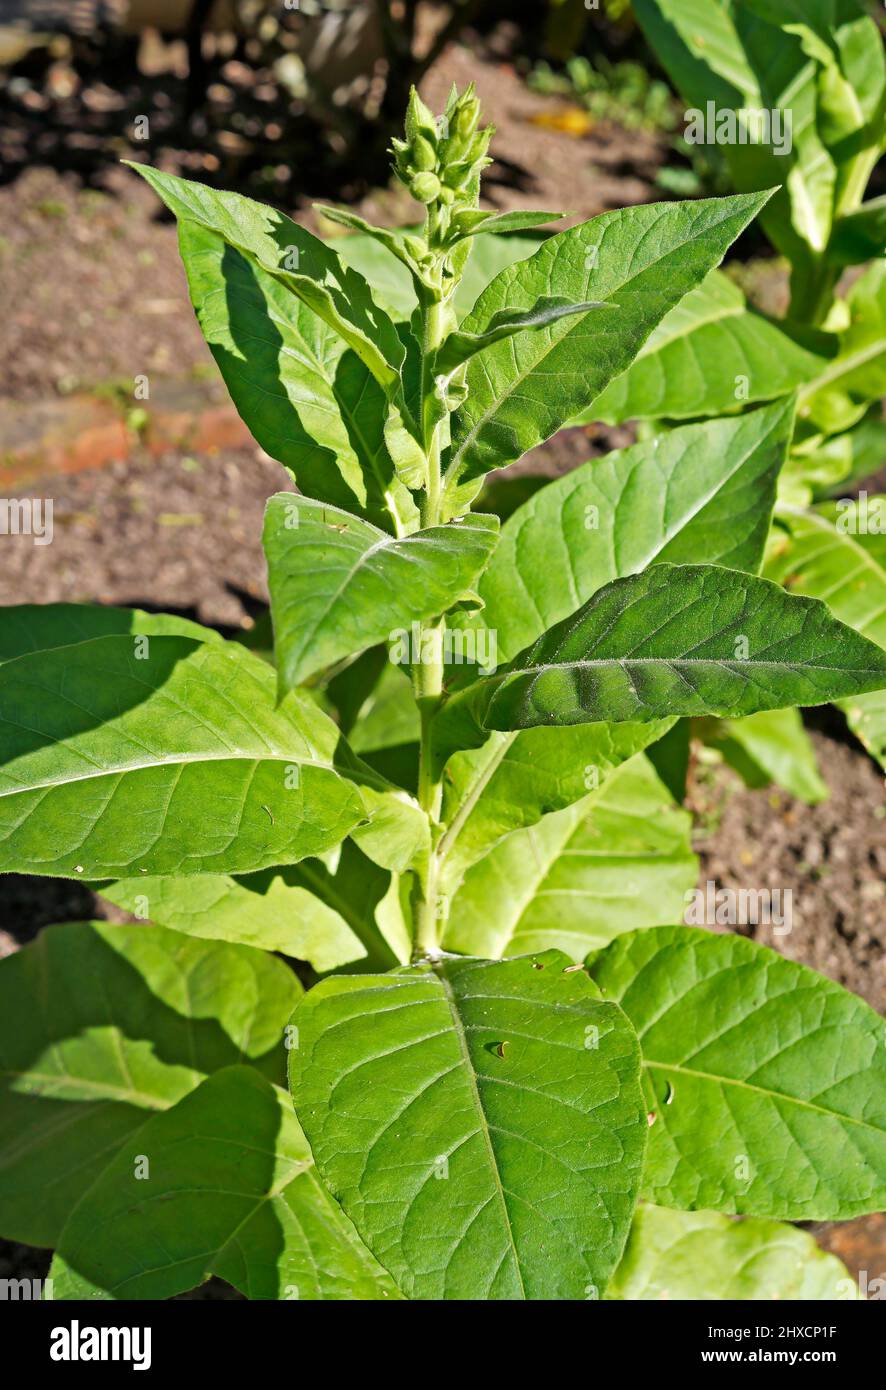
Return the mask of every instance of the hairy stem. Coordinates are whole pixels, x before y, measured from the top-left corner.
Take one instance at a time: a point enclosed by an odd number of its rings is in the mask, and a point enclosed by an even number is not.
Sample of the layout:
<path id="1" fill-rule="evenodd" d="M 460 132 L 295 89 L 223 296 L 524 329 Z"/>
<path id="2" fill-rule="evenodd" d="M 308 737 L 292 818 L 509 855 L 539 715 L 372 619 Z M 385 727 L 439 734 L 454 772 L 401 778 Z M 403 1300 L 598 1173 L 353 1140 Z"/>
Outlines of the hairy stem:
<path id="1" fill-rule="evenodd" d="M 443 685 L 443 640 L 445 617 L 423 625 L 418 660 L 413 672 L 414 690 L 421 717 L 418 800 L 434 824 L 439 820 L 442 800 L 442 784 L 434 769 L 431 746 L 431 722 L 441 700 Z M 432 366 L 434 353 L 445 333 L 445 309 L 441 301 L 429 298 L 422 306 L 422 424 L 428 469 L 428 483 L 421 509 L 422 529 L 439 524 L 441 492 L 441 422 L 434 419 L 433 402 L 434 383 Z M 437 868 L 436 851 L 432 848 L 425 873 L 420 876 L 414 901 L 416 955 L 434 954 L 439 946 L 439 933 L 436 884 Z"/>

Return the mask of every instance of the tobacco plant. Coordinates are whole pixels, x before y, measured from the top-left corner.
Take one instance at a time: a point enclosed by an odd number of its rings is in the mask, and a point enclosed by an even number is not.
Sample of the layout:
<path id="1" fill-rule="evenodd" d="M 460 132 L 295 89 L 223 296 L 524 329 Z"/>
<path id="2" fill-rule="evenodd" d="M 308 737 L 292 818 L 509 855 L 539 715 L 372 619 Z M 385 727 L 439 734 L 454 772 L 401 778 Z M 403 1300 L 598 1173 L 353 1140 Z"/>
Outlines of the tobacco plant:
<path id="1" fill-rule="evenodd" d="M 196 315 L 242 417 L 297 485 L 270 498 L 264 527 L 274 640 L 231 641 L 173 616 L 69 605 L 7 609 L 0 624 L 0 868 L 87 882 L 137 920 L 54 926 L 0 965 L 3 1161 L 0 1167 L 0 1228 L 7 1237 L 54 1247 L 54 1298 L 164 1298 L 218 1274 L 253 1299 L 544 1299 L 858 1296 L 840 1263 L 784 1221 L 848 1218 L 886 1205 L 886 1031 L 880 1017 L 839 986 L 749 940 L 677 924 L 696 873 L 687 820 L 650 761 L 682 716 L 741 717 L 886 689 L 886 654 L 814 599 L 792 595 L 758 573 L 793 420 L 790 401 L 677 428 L 586 465 L 535 493 L 506 519 L 471 508 L 490 472 L 513 463 L 607 389 L 767 202 L 768 192 L 613 211 L 550 238 L 511 239 L 555 215 L 478 210 L 490 133 L 468 88 L 436 120 L 413 92 L 394 168 L 425 211 L 420 229 L 396 234 L 329 210 L 356 233 L 334 250 L 268 207 L 140 166 L 176 218 Z"/>

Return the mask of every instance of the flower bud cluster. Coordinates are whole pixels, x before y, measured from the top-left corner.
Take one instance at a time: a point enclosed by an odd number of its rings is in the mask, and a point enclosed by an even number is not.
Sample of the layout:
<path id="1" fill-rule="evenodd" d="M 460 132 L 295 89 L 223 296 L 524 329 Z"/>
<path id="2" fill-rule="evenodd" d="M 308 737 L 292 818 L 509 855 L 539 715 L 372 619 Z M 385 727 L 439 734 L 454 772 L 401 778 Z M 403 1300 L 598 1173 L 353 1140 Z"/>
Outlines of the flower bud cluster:
<path id="1" fill-rule="evenodd" d="M 412 88 L 405 124 L 405 140 L 393 139 L 394 171 L 418 201 L 428 206 L 437 205 L 450 213 L 464 208 L 476 206 L 480 173 L 492 161 L 486 156 L 494 127 L 479 128 L 480 104 L 475 94 L 474 84 L 470 84 L 460 95 L 453 86 L 445 112 L 437 119 Z"/>

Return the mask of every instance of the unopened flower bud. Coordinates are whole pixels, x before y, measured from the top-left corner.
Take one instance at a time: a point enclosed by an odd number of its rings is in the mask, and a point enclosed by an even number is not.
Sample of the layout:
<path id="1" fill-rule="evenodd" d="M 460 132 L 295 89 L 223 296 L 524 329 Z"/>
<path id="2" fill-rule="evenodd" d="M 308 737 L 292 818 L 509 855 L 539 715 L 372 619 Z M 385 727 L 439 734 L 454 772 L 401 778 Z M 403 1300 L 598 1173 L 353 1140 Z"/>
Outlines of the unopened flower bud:
<path id="1" fill-rule="evenodd" d="M 410 151 L 412 167 L 419 171 L 430 171 L 436 167 L 437 159 L 437 153 L 435 148 L 428 139 L 419 134 L 413 142 Z"/>
<path id="2" fill-rule="evenodd" d="M 452 189 L 462 188 L 470 179 L 473 169 L 473 163 L 469 161 L 462 161 L 446 168 L 443 175 L 443 179 L 446 186 Z"/>
<path id="3" fill-rule="evenodd" d="M 420 202 L 426 204 L 433 202 L 439 197 L 441 190 L 440 181 L 435 174 L 428 172 L 420 172 L 413 177 L 409 184 L 410 191 L 415 199 Z"/>
<path id="4" fill-rule="evenodd" d="M 470 98 L 464 105 L 460 106 L 455 115 L 454 124 L 455 132 L 464 140 L 470 139 L 476 129 L 480 114 L 480 102 L 475 98 Z"/>
<path id="5" fill-rule="evenodd" d="M 414 86 L 411 90 L 405 121 L 405 128 L 408 141 L 413 142 L 420 136 L 426 138 L 434 145 L 436 138 L 436 128 L 433 114 L 420 98 Z"/>

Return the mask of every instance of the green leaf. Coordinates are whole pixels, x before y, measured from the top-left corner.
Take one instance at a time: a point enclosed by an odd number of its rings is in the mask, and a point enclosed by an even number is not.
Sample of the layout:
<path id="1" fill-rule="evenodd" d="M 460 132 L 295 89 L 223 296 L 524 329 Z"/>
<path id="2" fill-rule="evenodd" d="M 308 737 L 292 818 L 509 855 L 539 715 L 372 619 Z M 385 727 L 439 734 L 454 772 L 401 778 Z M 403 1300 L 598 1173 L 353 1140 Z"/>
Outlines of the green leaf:
<path id="1" fill-rule="evenodd" d="M 323 1180 L 407 1297 L 414 1299 L 581 1299 L 604 1286 L 621 1253 L 634 1206 L 647 1129 L 637 1078 L 639 1061 L 633 1036 L 618 1008 L 599 1000 L 582 969 L 568 970 L 568 957 L 553 953 L 500 963 L 453 959 L 377 977 L 330 978 L 308 993 L 293 1019 L 299 1030 L 299 1048 L 291 1053 L 291 1082 L 295 1103 Z"/>
<path id="2" fill-rule="evenodd" d="M 393 640 L 394 630 L 445 612 L 471 586 L 488 559 L 497 538 L 498 518 L 474 515 L 447 526 L 433 527 L 397 541 L 367 522 L 313 500 L 281 492 L 268 501 L 263 542 L 267 556 L 276 652 L 281 693 L 293 688 L 314 673 L 379 642 Z"/>
<path id="3" fill-rule="evenodd" d="M 886 548 L 882 534 L 856 529 L 864 512 L 852 513 L 861 503 L 825 503 L 811 512 L 782 511 L 771 557 L 766 569 L 770 577 L 784 583 L 791 591 L 825 599 L 836 616 L 882 648 L 886 648 Z M 886 768 L 886 691 L 876 691 L 870 694 L 858 694 L 841 702 L 851 728 L 876 759 Z M 866 497 L 868 524 L 872 518 L 875 525 L 886 526 L 886 496 Z"/>
<path id="4" fill-rule="evenodd" d="M 539 490 L 505 523 L 494 555 L 478 585 L 485 609 L 474 617 L 458 620 L 459 627 L 486 627 L 496 633 L 498 658 L 508 660 L 613 580 L 639 571 L 654 562 L 687 563 L 708 562 L 753 572 L 760 568 L 779 476 L 794 424 L 792 402 L 782 401 L 737 418 L 684 426 L 586 464 Z"/>
<path id="5" fill-rule="evenodd" d="M 838 985 L 746 938 L 680 926 L 656 928 L 623 936 L 587 963 L 604 996 L 622 1004 L 641 1040 L 647 1109 L 654 1114 L 644 1175 L 643 1196 L 662 1205 L 798 1220 L 843 1219 L 882 1208 L 886 1198 L 886 1024 L 870 1007 Z"/>
<path id="6" fill-rule="evenodd" d="M 99 886 L 104 899 L 163 926 L 196 937 L 240 942 L 308 961 L 320 974 L 358 961 L 361 968 L 386 969 L 401 964 L 401 957 L 388 941 L 379 919 L 382 903 L 391 888 L 391 875 L 363 854 L 350 839 L 325 861 L 309 858 L 285 868 L 241 876 L 209 875 L 174 877 L 147 876 Z"/>
<path id="7" fill-rule="evenodd" d="M 792 704 L 811 705 L 886 686 L 886 652 L 833 618 L 823 603 L 790 595 L 768 580 L 714 566 L 655 565 L 644 572 L 606 585 L 574 615 L 557 624 L 501 671 L 478 681 L 453 698 L 438 717 L 437 744 L 444 749 L 457 734 L 468 747 L 471 730 L 500 730 L 601 721 L 643 721 L 675 715 L 710 714 L 733 717 Z"/>
<path id="8" fill-rule="evenodd" d="M 371 861 L 351 840 L 343 842 L 340 852 L 324 861 L 308 859 L 284 871 L 287 879 L 310 891 L 314 898 L 338 914 L 361 944 L 362 954 L 356 967 L 362 970 L 386 970 L 408 961 L 412 949 L 411 935 L 397 908 L 400 880 Z"/>
<path id="9" fill-rule="evenodd" d="M 786 395 L 821 372 L 826 364 L 824 356 L 797 343 L 772 321 L 748 307 L 742 292 L 727 276 L 715 270 L 670 311 L 649 338 L 632 364 L 595 399 L 572 423 L 585 423 L 599 420 L 614 424 L 631 419 L 687 419 L 733 412 L 748 402 L 766 401 Z"/>
<path id="10" fill-rule="evenodd" d="M 625 1253 L 606 1291 L 606 1299 L 630 1301 L 668 1300 L 673 1301 L 766 1300 L 809 1301 L 858 1300 L 858 1287 L 838 1258 L 821 1250 L 808 1233 L 774 1221 L 750 1218 L 738 1222 L 713 1212 L 682 1212 L 644 1204 L 636 1213 Z"/>
<path id="11" fill-rule="evenodd" d="M 415 282 L 416 266 L 410 255 L 404 236 L 397 230 L 375 226 L 347 209 L 319 204 L 313 204 L 315 211 L 327 220 L 357 232 L 377 242 L 398 259 L 407 269 Z"/>
<path id="12" fill-rule="evenodd" d="M 263 450 L 286 466 L 299 488 L 320 499 L 358 512 L 390 530 L 418 519 L 414 504 L 398 480 L 385 444 L 383 429 L 387 409 L 384 392 L 355 353 L 346 347 L 340 337 L 266 270 L 226 242 L 221 234 L 184 220 L 179 227 L 180 248 L 198 321 L 240 415 Z M 303 247 L 306 234 L 297 228 L 295 246 Z"/>
<path id="13" fill-rule="evenodd" d="M 496 312 L 552 294 L 576 303 L 591 300 L 613 301 L 618 312 L 584 314 L 499 342 L 473 358 L 467 369 L 468 398 L 452 418 L 452 450 L 447 465 L 448 487 L 508 464 L 545 439 L 586 406 L 633 360 L 646 338 L 667 312 L 719 262 L 729 245 L 765 203 L 767 194 L 636 207 L 604 214 L 547 240 L 531 258 L 502 271 L 483 293 L 462 325 L 462 332 L 479 333 Z"/>
<path id="14" fill-rule="evenodd" d="M 24 948 L 0 962 L 0 1014 L 5 1022 L 0 1043 L 0 1121 L 3 1155 L 0 1165 L 0 1229 L 5 1237 L 39 1245 L 55 1245 L 70 1211 L 117 1150 L 152 1112 L 167 1109 L 216 1070 L 248 1060 L 270 1079 L 281 1080 L 284 1072 L 284 1030 L 301 988 L 294 973 L 265 952 L 226 943 L 198 941 L 160 927 L 112 925 L 98 922 L 49 927 Z"/>
<path id="15" fill-rule="evenodd" d="M 486 211 L 470 210 L 456 215 L 454 222 L 457 229 L 464 236 L 476 236 L 487 233 L 499 235 L 507 233 L 524 231 L 549 222 L 562 219 L 566 214 L 562 212 L 519 210 L 497 213 Z"/>
<path id="16" fill-rule="evenodd" d="M 848 327 L 839 334 L 839 352 L 804 389 L 800 397 L 799 415 L 829 433 L 852 425 L 862 416 L 870 401 L 876 401 L 886 393 L 886 259 L 875 262 L 855 281 L 847 297 L 850 320 Z"/>
<path id="17" fill-rule="evenodd" d="M 347 343 L 386 391 L 395 385 L 403 358 L 403 345 L 389 316 L 375 304 L 368 284 L 357 271 L 343 265 L 333 250 L 278 211 L 238 194 L 222 191 L 130 161 L 129 166 L 143 177 L 181 222 L 192 223 L 215 234 L 265 272 L 274 277 Z"/>
<path id="18" fill-rule="evenodd" d="M 840 479 L 836 482 L 829 480 L 816 488 L 817 495 L 834 497 L 844 495 L 858 484 L 871 477 L 878 471 L 886 454 L 886 421 L 882 416 L 882 406 L 877 402 L 861 421 L 843 434 L 832 437 L 825 447 L 834 452 L 843 451 L 843 461 Z"/>
<path id="19" fill-rule="evenodd" d="M 86 1195 L 66 1225 L 50 1272 L 55 1300 L 103 1299 L 158 1300 L 186 1291 L 215 1274 L 252 1299 L 279 1299 L 360 1301 L 399 1297 L 396 1289 L 318 1182 L 309 1150 L 284 1094 L 250 1069 L 232 1066 L 212 1077 L 172 1109 L 148 1121 L 127 1142 Z M 150 1162 L 150 1180 L 138 1179 L 140 1155 Z"/>
<path id="20" fill-rule="evenodd" d="M 356 753 L 363 755 L 397 746 L 417 743 L 420 736 L 420 715 L 410 679 L 403 668 L 389 661 L 385 651 L 384 662 L 380 678 L 361 703 L 350 736 L 351 745 Z"/>
<path id="21" fill-rule="evenodd" d="M 555 297 L 544 296 L 527 310 L 506 309 L 496 312 L 484 329 L 478 332 L 453 332 L 445 340 L 434 357 L 434 370 L 440 373 L 450 374 L 476 354 L 497 342 L 526 330 L 543 328 L 558 322 L 564 318 L 586 313 L 593 309 L 616 309 L 614 305 L 593 301 L 574 303 Z"/>
<path id="22" fill-rule="evenodd" d="M 877 472 L 886 453 L 886 428 L 880 403 L 876 401 L 855 424 L 840 433 L 826 437 L 820 433 L 808 434 L 809 426 L 801 425 L 787 464 L 780 477 L 777 507 L 806 508 L 815 500 L 845 496 L 861 482 Z"/>
<path id="23" fill-rule="evenodd" d="M 620 933 L 679 919 L 697 876 L 697 861 L 690 848 L 690 817 L 676 806 L 645 757 L 640 756 L 615 771 L 598 790 L 564 810 L 544 816 L 536 825 L 510 834 L 469 870 L 453 900 L 442 940 L 446 949 L 495 957 L 554 947 L 579 960 Z"/>
<path id="24" fill-rule="evenodd" d="M 868 260 L 886 255 L 886 194 L 865 203 L 854 212 L 846 214 L 837 221 L 828 253 L 844 265 L 862 264 Z"/>
<path id="25" fill-rule="evenodd" d="M 199 643 L 181 637 L 112 636 L 17 658 L 0 669 L 0 870 L 90 878 L 117 878 L 123 873 L 246 872 L 324 852 L 367 817 L 357 789 L 333 771 L 335 728 L 306 697 L 294 695 L 277 708 L 273 669 L 236 643 Z"/>
<path id="26" fill-rule="evenodd" d="M 704 724 L 694 730 L 708 744 L 719 750 L 727 763 L 736 770 L 750 787 L 763 787 L 774 783 L 801 801 L 814 805 L 826 799 L 830 793 L 819 772 L 813 747 L 796 708 L 757 713 L 744 719 Z"/>
<path id="27" fill-rule="evenodd" d="M 466 871 L 511 832 L 531 827 L 544 817 L 587 798 L 589 790 L 601 788 L 610 774 L 667 730 L 668 721 L 643 724 L 588 724 L 565 728 L 535 728 L 507 734 L 493 734 L 479 750 L 456 753 L 445 768 L 442 819 L 446 828 L 437 844 L 440 892 L 449 894 L 459 885 Z M 498 956 L 501 951 L 463 945 L 452 948 L 477 955 Z"/>
<path id="28" fill-rule="evenodd" d="M 144 919 L 197 938 L 235 942 L 285 954 L 310 963 L 320 973 L 366 956 L 366 949 L 341 915 L 303 886 L 301 870 L 319 861 L 302 861 L 301 865 L 242 876 L 204 874 L 181 877 L 152 875 L 121 880 L 101 888 L 102 897 Z"/>
<path id="29" fill-rule="evenodd" d="M 141 610 L 74 603 L 12 605 L 0 609 L 0 661 L 7 661 L 29 653 L 70 645 L 107 635 L 126 634 L 154 636 L 179 635 L 201 641 L 222 641 L 218 633 L 195 622 L 169 614 L 145 612 Z"/>

